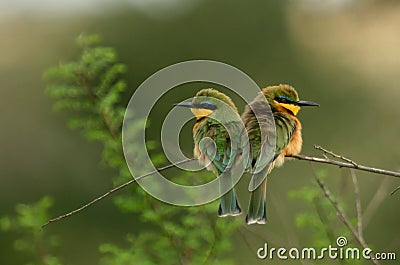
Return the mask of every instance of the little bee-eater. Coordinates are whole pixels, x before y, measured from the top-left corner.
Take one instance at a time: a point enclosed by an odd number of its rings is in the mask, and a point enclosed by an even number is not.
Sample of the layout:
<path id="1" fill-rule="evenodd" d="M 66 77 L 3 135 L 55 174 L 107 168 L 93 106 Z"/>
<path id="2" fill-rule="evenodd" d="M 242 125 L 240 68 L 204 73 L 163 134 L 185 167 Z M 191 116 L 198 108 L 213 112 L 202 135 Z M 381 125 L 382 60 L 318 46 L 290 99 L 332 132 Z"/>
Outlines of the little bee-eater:
<path id="1" fill-rule="evenodd" d="M 263 119 L 258 119 L 252 109 L 257 113 L 257 108 L 263 108 L 261 102 L 265 102 L 265 98 L 272 112 L 275 125 L 275 133 L 276 137 L 275 150 L 273 157 L 261 171 L 254 173 L 252 181 L 261 184 L 253 190 L 251 188 L 251 193 L 250 202 L 246 219 L 247 224 L 265 224 L 266 220 L 266 196 L 267 176 L 273 168 L 282 165 L 286 155 L 295 155 L 300 153 L 302 147 L 301 122 L 296 118 L 301 106 L 319 106 L 317 103 L 299 100 L 296 90 L 291 86 L 282 84 L 277 86 L 269 86 L 263 89 L 250 104 L 246 106 L 242 118 L 248 134 L 251 150 L 251 166 L 254 168 L 263 148 L 268 148 L 268 141 L 272 141 L 266 137 L 262 140 L 260 127 L 270 131 L 272 126 L 260 124 Z M 271 135 L 270 132 L 262 132 L 266 135 Z M 268 123 L 269 121 L 263 120 Z"/>
<path id="2" fill-rule="evenodd" d="M 207 169 L 213 172 L 216 176 L 220 176 L 220 187 L 233 187 L 233 185 L 230 173 L 231 168 L 240 155 L 241 138 L 241 134 L 244 128 L 236 107 L 230 98 L 226 95 L 214 89 L 208 88 L 199 91 L 191 102 L 184 102 L 176 104 L 176 106 L 189 107 L 197 120 L 193 128 L 194 150 L 194 157 L 198 158 L 200 163 L 207 166 Z M 222 217 L 227 216 L 235 216 L 241 214 L 241 211 L 234 188 L 230 188 L 220 199 L 220 204 L 218 212 L 218 216 Z M 203 141 L 210 137 L 212 141 Z"/>

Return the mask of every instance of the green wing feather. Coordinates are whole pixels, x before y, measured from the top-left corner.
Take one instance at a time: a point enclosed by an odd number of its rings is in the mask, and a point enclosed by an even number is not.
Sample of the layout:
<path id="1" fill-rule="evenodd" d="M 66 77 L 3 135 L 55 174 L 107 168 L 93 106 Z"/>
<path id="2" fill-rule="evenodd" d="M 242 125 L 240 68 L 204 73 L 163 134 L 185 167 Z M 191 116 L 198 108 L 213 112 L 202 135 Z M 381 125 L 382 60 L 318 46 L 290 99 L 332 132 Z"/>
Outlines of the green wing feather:
<path id="1" fill-rule="evenodd" d="M 213 170 L 218 176 L 223 173 L 220 179 L 220 186 L 223 187 L 227 185 L 232 186 L 232 180 L 230 174 L 230 169 L 235 161 L 241 145 L 240 141 L 241 136 L 237 133 L 240 127 L 237 122 L 230 122 L 224 126 L 218 122 L 208 117 L 197 126 L 197 130 L 194 135 L 194 141 L 199 147 L 200 152 L 206 155 L 212 162 Z M 219 216 L 236 215 L 240 214 L 241 212 L 234 189 L 231 189 L 222 196 L 218 213 Z M 214 141 L 204 141 L 200 145 L 200 141 L 206 137 L 210 138 Z M 228 130 L 233 130 L 230 136 Z"/>
<path id="2" fill-rule="evenodd" d="M 263 224 L 266 222 L 266 198 L 267 176 L 273 168 L 275 160 L 289 143 L 295 130 L 296 126 L 294 119 L 293 121 L 287 114 L 276 112 L 273 114 L 275 129 L 275 142 L 269 138 L 274 136 L 273 131 L 270 119 L 266 118 L 267 116 L 258 120 L 250 109 L 248 107 L 242 116 L 248 132 L 252 155 L 252 160 L 251 167 L 254 171 L 258 167 L 262 168 L 253 175 L 249 185 L 249 189 L 251 192 L 251 196 L 246 221 L 249 225 L 254 223 Z M 261 131 L 260 127 L 262 127 L 265 133 L 266 138 L 262 142 Z M 258 102 L 252 103 L 254 107 L 263 107 Z M 263 160 L 259 162 L 262 152 L 264 152 L 265 156 Z M 272 154 L 271 152 L 275 147 L 275 150 Z M 263 124 L 258 124 L 263 121 Z"/>
<path id="3" fill-rule="evenodd" d="M 275 114 L 274 114 L 276 133 L 276 144 L 275 155 L 279 155 L 289 143 L 295 130 L 296 126 L 296 122 L 287 115 L 282 113 L 277 113 Z"/>

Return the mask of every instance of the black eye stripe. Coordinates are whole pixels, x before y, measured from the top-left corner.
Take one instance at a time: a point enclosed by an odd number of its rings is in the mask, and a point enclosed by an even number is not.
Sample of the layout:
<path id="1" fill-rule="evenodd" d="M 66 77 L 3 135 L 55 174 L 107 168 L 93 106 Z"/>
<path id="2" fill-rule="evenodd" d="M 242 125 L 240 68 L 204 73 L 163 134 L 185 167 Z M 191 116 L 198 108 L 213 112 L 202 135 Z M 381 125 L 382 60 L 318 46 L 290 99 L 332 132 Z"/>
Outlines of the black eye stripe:
<path id="1" fill-rule="evenodd" d="M 217 107 L 215 105 L 208 103 L 204 103 L 202 104 L 201 104 L 204 109 L 215 110 Z"/>
<path id="2" fill-rule="evenodd" d="M 295 102 L 293 101 L 292 100 L 287 98 L 288 97 L 280 96 L 278 97 L 276 97 L 275 100 L 280 103 L 288 103 L 292 104 Z"/>
<path id="3" fill-rule="evenodd" d="M 204 109 L 215 110 L 217 107 L 215 105 L 208 103 L 195 103 L 194 102 L 193 107 L 200 109 Z"/>

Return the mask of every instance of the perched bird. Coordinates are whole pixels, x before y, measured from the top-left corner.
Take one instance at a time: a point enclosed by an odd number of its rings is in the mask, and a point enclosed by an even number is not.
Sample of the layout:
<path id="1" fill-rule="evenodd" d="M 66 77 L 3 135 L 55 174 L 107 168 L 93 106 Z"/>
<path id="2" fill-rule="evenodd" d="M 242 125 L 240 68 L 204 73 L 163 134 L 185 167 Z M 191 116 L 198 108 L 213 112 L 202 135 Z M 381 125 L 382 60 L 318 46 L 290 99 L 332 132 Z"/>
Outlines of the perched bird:
<path id="1" fill-rule="evenodd" d="M 302 147 L 301 122 L 296 118 L 301 106 L 319 106 L 317 103 L 299 100 L 296 90 L 290 85 L 281 84 L 276 86 L 269 86 L 263 89 L 249 105 L 247 105 L 241 117 L 245 125 L 249 137 L 251 153 L 251 168 L 255 168 L 259 157 L 262 152 L 265 152 L 264 147 L 273 151 L 272 141 L 275 146 L 275 151 L 272 155 L 270 160 L 265 162 L 264 168 L 254 173 L 249 188 L 251 192 L 250 202 L 246 219 L 247 224 L 265 224 L 266 220 L 266 196 L 267 176 L 274 167 L 282 166 L 286 155 L 294 155 L 300 153 Z M 266 106 L 262 104 L 269 104 L 274 119 L 268 119 L 263 115 L 255 115 L 259 110 L 262 114 L 262 110 Z M 271 126 L 271 122 L 275 122 L 275 132 L 272 131 L 274 126 Z M 275 134 L 275 143 L 269 136 Z M 261 129 L 266 137 L 261 139 Z"/>
<path id="2" fill-rule="evenodd" d="M 176 106 L 189 107 L 197 120 L 193 128 L 194 150 L 194 157 L 198 158 L 201 165 L 207 165 L 207 169 L 211 171 L 217 176 L 221 176 L 219 180 L 220 184 L 220 189 L 223 190 L 223 186 L 228 187 L 233 187 L 230 171 L 235 162 L 239 157 L 242 151 L 241 144 L 241 133 L 245 130 L 237 109 L 231 99 L 226 95 L 214 89 L 208 88 L 199 91 L 191 102 L 183 102 L 176 104 Z M 218 216 L 222 217 L 227 216 L 235 216 L 241 214 L 241 211 L 234 188 L 232 188 L 220 197 L 220 205 L 218 211 Z M 209 137 L 213 141 L 203 141 Z"/>

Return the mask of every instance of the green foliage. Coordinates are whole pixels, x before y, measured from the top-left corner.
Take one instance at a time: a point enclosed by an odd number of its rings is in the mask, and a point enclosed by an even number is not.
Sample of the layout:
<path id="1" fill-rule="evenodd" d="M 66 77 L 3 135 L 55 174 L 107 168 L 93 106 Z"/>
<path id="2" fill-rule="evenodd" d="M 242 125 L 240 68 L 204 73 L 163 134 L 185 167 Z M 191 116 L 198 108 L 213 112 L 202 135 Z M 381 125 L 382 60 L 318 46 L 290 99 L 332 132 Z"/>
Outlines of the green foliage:
<path id="1" fill-rule="evenodd" d="M 47 235 L 46 231 L 41 230 L 40 227 L 43 223 L 47 221 L 49 217 L 47 211 L 52 206 L 53 202 L 50 197 L 44 197 L 37 202 L 30 205 L 22 204 L 18 204 L 16 207 L 16 216 L 4 216 L 0 218 L 0 229 L 4 231 L 15 232 L 15 231 L 19 233 L 20 237 L 13 241 L 13 245 L 16 250 L 23 253 L 26 253 L 31 261 L 29 265 L 41 264 L 42 265 L 61 265 L 60 259 L 50 254 L 50 253 L 59 243 L 58 237 L 51 235 Z"/>
<path id="2" fill-rule="evenodd" d="M 218 263 L 231 264 L 229 260 L 225 260 L 221 256 L 233 249 L 228 238 L 240 224 L 236 221 L 222 220 L 216 217 L 215 212 L 217 208 L 216 203 L 203 207 L 178 207 L 165 204 L 149 196 L 140 188 L 135 183 L 133 187 L 114 199 L 116 204 L 123 212 L 129 213 L 133 212 L 140 213 L 140 221 L 146 223 L 149 228 L 141 231 L 137 234 L 127 236 L 126 246 L 120 247 L 110 243 L 102 244 L 99 248 L 104 255 L 103 264 L 109 264 L 178 264 L 209 264 L 218 255 Z M 99 46 L 100 39 L 97 35 L 87 36 L 83 35 L 78 38 L 77 43 L 82 52 L 78 60 L 62 64 L 46 71 L 44 77 L 47 83 L 47 93 L 56 100 L 54 109 L 70 111 L 72 116 L 68 123 L 71 128 L 78 130 L 88 139 L 100 142 L 104 147 L 102 156 L 103 162 L 116 170 L 118 174 L 113 178 L 116 185 L 131 179 L 131 175 L 125 163 L 122 150 L 121 135 L 121 129 L 125 108 L 121 102 L 122 94 L 126 88 L 126 84 L 122 77 L 126 70 L 126 66 L 118 62 L 118 57 L 114 49 L 107 47 Z M 129 136 L 139 135 L 141 120 L 131 126 Z M 158 164 L 165 163 L 162 155 L 155 154 L 152 161 Z M 137 150 L 133 147 L 138 163 L 143 159 L 143 150 Z M 179 182 L 185 182 L 184 172 L 173 179 Z M 158 145 L 153 142 L 148 142 L 147 147 L 153 151 Z"/>
<path id="3" fill-rule="evenodd" d="M 118 58 L 116 53 L 113 48 L 97 46 L 100 39 L 97 35 L 88 36 L 80 35 L 77 40 L 77 44 L 81 48 L 82 52 L 79 60 L 67 63 L 61 64 L 57 67 L 51 68 L 45 72 L 44 78 L 48 85 L 46 90 L 48 95 L 56 99 L 54 106 L 56 110 L 64 110 L 75 111 L 74 115 L 68 122 L 69 126 L 74 129 L 78 129 L 90 140 L 101 141 L 104 145 L 104 151 L 103 155 L 104 161 L 113 167 L 119 167 L 125 165 L 121 155 L 122 151 L 120 141 L 121 134 L 120 131 L 125 109 L 120 103 L 122 94 L 126 88 L 126 82 L 120 78 L 126 72 L 126 68 L 124 64 L 118 62 Z"/>

